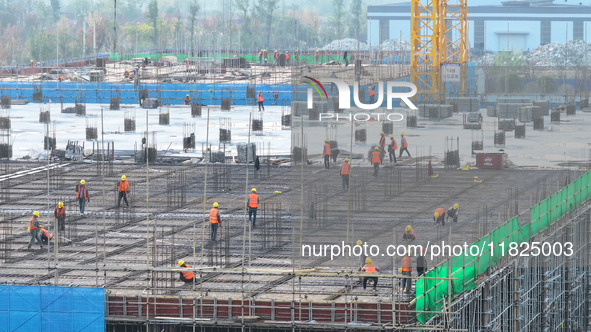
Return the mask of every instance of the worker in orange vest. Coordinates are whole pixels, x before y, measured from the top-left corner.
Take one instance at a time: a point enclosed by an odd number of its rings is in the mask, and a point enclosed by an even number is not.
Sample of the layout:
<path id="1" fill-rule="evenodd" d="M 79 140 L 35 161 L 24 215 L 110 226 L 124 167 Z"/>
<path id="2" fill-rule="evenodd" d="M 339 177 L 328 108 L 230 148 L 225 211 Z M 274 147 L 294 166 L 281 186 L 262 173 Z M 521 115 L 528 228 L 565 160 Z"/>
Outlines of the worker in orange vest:
<path id="1" fill-rule="evenodd" d="M 43 244 L 48 244 L 49 240 L 53 239 L 53 235 L 46 229 L 40 226 L 39 229 L 41 236 L 41 240 Z"/>
<path id="2" fill-rule="evenodd" d="M 408 251 L 406 256 L 402 258 L 400 271 L 403 275 L 407 276 L 411 276 L 412 271 L 411 260 L 411 253 L 412 252 Z M 410 292 L 412 287 L 412 283 L 411 278 L 403 278 L 402 283 L 402 290 L 406 292 L 408 295 Z"/>
<path id="3" fill-rule="evenodd" d="M 349 184 L 350 168 L 349 159 L 345 158 L 344 162 L 341 167 L 340 172 L 340 174 L 342 178 L 342 188 L 344 189 L 348 189 Z"/>
<path id="4" fill-rule="evenodd" d="M 378 169 L 381 162 L 379 147 L 375 147 L 375 149 L 372 153 L 371 162 L 373 165 L 374 169 L 373 176 L 376 177 L 378 176 Z"/>
<path id="5" fill-rule="evenodd" d="M 365 265 L 363 266 L 362 271 L 369 274 L 376 274 L 381 271 L 378 267 L 373 264 L 371 258 L 367 257 L 365 261 Z M 364 277 L 363 280 L 363 289 L 366 289 L 367 283 L 369 280 L 373 281 L 373 290 L 376 291 L 377 284 L 378 282 L 378 278 L 376 277 Z"/>
<path id="6" fill-rule="evenodd" d="M 258 54 L 259 62 L 259 64 L 262 64 L 263 54 L 263 50 L 260 50 Z"/>
<path id="7" fill-rule="evenodd" d="M 386 141 L 385 136 L 383 131 L 381 131 L 380 134 L 381 135 L 379 141 L 378 145 L 380 150 L 380 158 L 382 161 L 385 155 L 385 151 Z"/>
<path id="8" fill-rule="evenodd" d="M 264 110 L 264 104 L 263 106 L 264 99 L 262 93 L 262 91 L 259 91 L 257 98 L 259 110 L 260 113 L 262 107 L 263 112 Z"/>
<path id="9" fill-rule="evenodd" d="M 83 217 L 84 215 L 85 206 L 86 202 L 90 202 L 90 199 L 88 190 L 85 184 L 85 180 L 83 178 L 78 186 L 77 184 L 76 191 L 76 197 L 79 201 L 80 213 Z"/>
<path id="10" fill-rule="evenodd" d="M 442 208 L 437 208 L 434 212 L 434 221 L 436 225 L 441 224 L 443 227 L 445 224 L 445 220 L 446 210 Z"/>
<path id="11" fill-rule="evenodd" d="M 390 162 L 394 161 L 395 164 L 396 162 L 396 151 L 398 148 L 396 140 L 395 140 L 393 135 L 391 133 L 390 137 L 391 141 L 389 145 L 388 152 L 389 150 L 389 156 Z"/>
<path id="12" fill-rule="evenodd" d="M 277 50 L 275 50 L 274 57 L 275 64 L 279 63 L 278 62 L 279 54 Z"/>
<path id="13" fill-rule="evenodd" d="M 331 150 L 330 145 L 328 139 L 325 139 L 323 149 L 323 153 L 324 165 L 325 169 L 329 169 L 330 167 L 330 162 Z"/>
<path id="14" fill-rule="evenodd" d="M 255 228 L 256 224 L 256 219 L 257 211 L 259 204 L 259 198 L 257 194 L 256 193 L 256 188 L 252 188 L 251 193 L 247 201 L 247 206 L 248 212 L 249 222 L 252 222 L 252 227 Z"/>
<path id="15" fill-rule="evenodd" d="M 288 52 L 286 50 L 285 58 L 286 62 L 286 66 L 289 61 L 290 60 L 290 56 Z"/>
<path id="16" fill-rule="evenodd" d="M 401 136 L 401 141 L 399 157 L 400 159 L 402 156 L 402 154 L 405 150 L 408 155 L 409 158 L 411 158 L 411 156 L 407 148 L 408 148 L 408 144 L 404 134 L 402 131 Z"/>
<path id="17" fill-rule="evenodd" d="M 193 271 L 189 270 L 188 269 L 191 267 L 182 260 L 179 260 L 178 264 L 180 268 L 185 268 L 188 270 L 184 271 L 182 271 L 178 274 L 180 274 L 180 280 L 186 282 L 184 283 L 188 283 L 193 282 L 194 276 L 194 275 Z"/>
<path id="18" fill-rule="evenodd" d="M 416 240 L 416 235 L 410 225 L 409 225 L 405 228 L 405 232 L 403 234 L 403 242 L 406 241 L 412 242 L 412 241 Z"/>
<path id="19" fill-rule="evenodd" d="M 129 206 L 127 196 L 129 188 L 129 183 L 126 179 L 125 175 L 121 176 L 121 180 L 118 185 L 118 193 L 119 191 L 117 207 L 119 208 L 120 206 L 121 199 L 123 198 L 128 208 Z"/>
<path id="20" fill-rule="evenodd" d="M 220 225 L 221 227 L 221 219 L 218 208 L 219 204 L 216 202 L 214 202 L 213 207 L 210 211 L 209 217 L 209 221 L 211 226 L 211 239 L 212 241 L 216 241 L 217 230 Z"/>
<path id="21" fill-rule="evenodd" d="M 66 215 L 65 212 L 65 208 L 63 202 L 59 202 L 54 213 L 54 218 L 57 219 L 58 227 L 60 231 L 65 231 L 65 219 Z"/>
<path id="22" fill-rule="evenodd" d="M 267 50 L 263 50 L 263 60 L 264 64 L 267 64 L 268 55 Z"/>
<path id="23" fill-rule="evenodd" d="M 372 104 L 374 103 L 374 99 L 375 93 L 372 86 L 369 86 L 368 89 L 368 94 L 370 101 L 369 103 Z"/>
<path id="24" fill-rule="evenodd" d="M 30 218 L 29 223 L 28 230 L 30 234 L 31 237 L 27 248 L 30 249 L 34 241 L 36 240 L 38 244 L 39 244 L 41 249 L 43 248 L 43 244 L 38 231 L 39 229 L 39 221 L 36 219 L 40 216 L 38 211 L 34 211 L 33 216 Z"/>
<path id="25" fill-rule="evenodd" d="M 184 99 L 184 105 L 190 105 L 191 103 L 191 99 L 189 94 L 188 93 Z"/>

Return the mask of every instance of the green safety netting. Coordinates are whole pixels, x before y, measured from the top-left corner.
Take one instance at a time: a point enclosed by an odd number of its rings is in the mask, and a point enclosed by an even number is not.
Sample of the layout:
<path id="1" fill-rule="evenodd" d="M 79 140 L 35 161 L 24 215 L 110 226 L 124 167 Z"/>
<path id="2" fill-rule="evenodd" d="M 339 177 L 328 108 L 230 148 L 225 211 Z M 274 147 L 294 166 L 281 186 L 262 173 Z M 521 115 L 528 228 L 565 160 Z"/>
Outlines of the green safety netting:
<path id="1" fill-rule="evenodd" d="M 110 61 L 129 60 L 136 58 L 143 58 L 150 57 L 151 61 L 156 61 L 165 56 L 176 56 L 178 61 L 183 61 L 188 58 L 196 58 L 198 55 L 171 53 L 156 54 L 144 53 L 140 53 L 134 54 L 127 53 L 123 54 L 110 54 Z M 335 61 L 342 62 L 342 56 L 338 55 L 323 55 L 319 55 L 318 62 L 315 55 L 299 55 L 299 62 L 307 63 L 328 62 L 333 60 Z M 246 61 L 252 63 L 259 63 L 258 53 L 256 54 L 237 54 L 233 55 L 219 54 L 208 54 L 204 57 L 220 59 L 221 62 L 223 58 L 231 58 L 235 56 L 239 56 L 245 58 Z M 274 52 L 268 52 L 267 61 L 269 64 L 274 62 Z M 290 61 L 295 61 L 294 55 L 290 54 L 291 56 Z"/>
<path id="2" fill-rule="evenodd" d="M 428 272 L 416 282 L 416 308 L 418 321 L 424 323 L 436 314 L 448 300 L 458 294 L 476 288 L 475 279 L 490 267 L 496 265 L 504 255 L 508 254 L 510 243 L 520 243 L 527 242 L 536 234 L 542 231 L 587 200 L 591 195 L 591 187 L 589 183 L 589 176 L 591 172 L 587 172 L 560 190 L 531 207 L 531 215 L 530 222 L 520 227 L 517 217 L 512 218 L 475 242 L 469 248 L 476 245 L 480 250 L 479 255 L 473 255 L 469 250 L 448 260 Z M 448 284 L 452 285 L 452 289 L 448 291 Z M 452 279 L 450 284 L 448 278 Z"/>

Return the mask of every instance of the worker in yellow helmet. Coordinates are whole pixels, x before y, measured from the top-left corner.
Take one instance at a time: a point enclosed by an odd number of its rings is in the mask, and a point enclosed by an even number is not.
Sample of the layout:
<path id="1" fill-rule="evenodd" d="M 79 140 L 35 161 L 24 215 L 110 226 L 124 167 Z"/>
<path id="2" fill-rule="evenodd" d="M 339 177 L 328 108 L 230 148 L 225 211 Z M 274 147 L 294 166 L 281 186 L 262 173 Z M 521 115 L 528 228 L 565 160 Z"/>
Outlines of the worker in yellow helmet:
<path id="1" fill-rule="evenodd" d="M 30 249 L 34 241 L 36 240 L 38 244 L 39 244 L 41 249 L 43 248 L 43 244 L 38 231 L 40 226 L 38 219 L 39 215 L 40 215 L 38 211 L 34 211 L 33 216 L 30 218 L 29 223 L 28 229 L 30 233 L 30 240 L 27 248 Z"/>
<path id="2" fill-rule="evenodd" d="M 210 211 L 209 219 L 211 227 L 211 239 L 212 241 L 216 241 L 217 230 L 220 225 L 221 227 L 221 217 L 218 210 L 219 206 L 218 202 L 214 202 L 213 205 L 212 209 Z"/>
<path id="3" fill-rule="evenodd" d="M 373 264 L 371 258 L 367 257 L 369 258 L 366 258 L 364 267 L 362 269 L 363 272 L 370 274 L 376 274 L 380 272 L 379 268 Z M 369 277 L 369 276 L 363 278 L 363 289 L 366 289 L 367 283 L 369 280 L 373 281 L 373 290 L 377 292 L 376 286 L 377 288 L 378 278 L 376 277 Z"/>
<path id="4" fill-rule="evenodd" d="M 341 167 L 340 172 L 340 173 L 342 180 L 342 188 L 344 189 L 348 189 L 349 185 L 350 169 L 349 159 L 345 158 L 344 162 Z"/>
<path id="5" fill-rule="evenodd" d="M 58 223 L 59 231 L 65 231 L 65 216 L 66 218 L 65 208 L 63 202 L 59 202 L 54 213 L 54 217 Z"/>
<path id="6" fill-rule="evenodd" d="M 324 165 L 325 169 L 329 169 L 330 168 L 330 164 L 331 148 L 330 144 L 328 139 L 325 139 L 324 142 L 323 149 L 323 153 Z"/>
<path id="7" fill-rule="evenodd" d="M 378 145 L 380 153 L 380 159 L 383 161 L 385 154 L 386 139 L 385 136 L 384 131 L 381 131 L 380 133 L 380 137 Z"/>
<path id="8" fill-rule="evenodd" d="M 378 176 L 378 170 L 379 166 L 381 163 L 380 148 L 376 146 L 374 150 L 371 155 L 371 162 L 374 168 L 373 176 L 376 177 Z"/>
<path id="9" fill-rule="evenodd" d="M 118 193 L 119 191 L 117 207 L 118 209 L 120 206 L 121 199 L 123 198 L 125 202 L 127 207 L 129 207 L 127 196 L 129 189 L 129 183 L 127 180 L 126 175 L 122 175 L 121 179 L 118 184 Z"/>
<path id="10" fill-rule="evenodd" d="M 410 225 L 409 224 L 406 228 L 404 233 L 403 234 L 403 243 L 404 241 L 408 241 L 410 242 L 416 240 L 416 235 L 414 232 L 414 231 Z"/>
<path id="11" fill-rule="evenodd" d="M 437 208 L 434 212 L 434 221 L 436 225 L 442 224 L 440 225 L 444 226 L 445 222 L 445 218 L 446 210 L 442 208 Z"/>
<path id="12" fill-rule="evenodd" d="M 408 150 L 408 143 L 405 136 L 404 132 L 402 132 L 401 135 L 401 140 L 400 147 L 399 158 L 402 158 L 402 155 L 405 150 L 409 158 L 411 158 L 411 156 Z"/>
<path id="13" fill-rule="evenodd" d="M 189 270 L 190 266 L 183 261 L 185 260 L 179 260 L 178 264 L 180 268 L 184 268 L 188 269 L 185 271 L 181 271 L 180 274 L 180 280 L 186 282 L 184 283 L 189 283 L 193 281 L 194 277 L 194 275 L 193 271 Z"/>
<path id="14" fill-rule="evenodd" d="M 190 105 L 191 103 L 191 99 L 189 94 L 187 94 L 184 100 L 184 105 Z"/>
<path id="15" fill-rule="evenodd" d="M 84 214 L 85 206 L 86 202 L 90 202 L 90 198 L 89 194 L 88 189 L 85 184 L 85 180 L 83 178 L 78 186 L 77 184 L 76 191 L 76 198 L 78 199 L 79 203 L 80 211 L 80 215 L 84 216 Z"/>
<path id="16" fill-rule="evenodd" d="M 449 220 L 447 219 L 452 218 L 452 221 L 456 223 L 459 215 L 459 205 L 460 204 L 456 203 L 454 205 L 447 210 L 447 215 L 446 220 Z"/>
<path id="17" fill-rule="evenodd" d="M 249 222 L 252 222 L 252 228 L 256 228 L 256 219 L 257 211 L 259 204 L 259 198 L 256 192 L 256 188 L 252 188 L 251 193 L 248 198 L 247 203 L 248 214 L 249 218 Z"/>

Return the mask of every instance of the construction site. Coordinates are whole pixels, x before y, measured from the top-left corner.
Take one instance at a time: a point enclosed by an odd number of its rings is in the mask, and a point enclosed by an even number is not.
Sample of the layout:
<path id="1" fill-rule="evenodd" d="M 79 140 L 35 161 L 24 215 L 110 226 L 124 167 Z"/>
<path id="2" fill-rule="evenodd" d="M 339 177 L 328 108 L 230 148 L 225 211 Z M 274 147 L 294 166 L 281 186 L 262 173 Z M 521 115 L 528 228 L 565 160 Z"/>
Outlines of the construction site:
<path id="1" fill-rule="evenodd" d="M 549 67 L 469 65 L 467 0 L 412 0 L 410 51 L 348 51 L 353 60 L 345 65 L 342 52 L 310 50 L 289 58 L 284 53 L 257 58 L 258 50 L 241 50 L 242 57 L 226 50 L 195 57 L 189 51 L 107 55 L 79 61 L 22 68 L 0 68 L 0 330 L 13 331 L 509 331 L 590 331 L 591 265 L 591 152 L 588 66 Z M 34 219 L 51 234 L 46 245 L 38 246 L 31 234 Z M 390 94 L 409 92 L 389 82 L 412 83 L 417 91 L 409 100 L 417 109 Z M 524 86 L 560 86 L 554 92 L 515 89 L 514 72 Z M 66 210 L 65 228 L 58 226 L 56 208 L 61 201 Z M 250 216 L 254 192 L 258 198 L 254 223 Z M 123 204 L 120 195 L 123 181 L 130 185 Z M 426 263 L 424 271 L 417 271 L 419 256 Z M 217 224 L 211 220 L 215 209 L 220 212 Z M 406 242 L 409 227 L 414 237 Z"/>

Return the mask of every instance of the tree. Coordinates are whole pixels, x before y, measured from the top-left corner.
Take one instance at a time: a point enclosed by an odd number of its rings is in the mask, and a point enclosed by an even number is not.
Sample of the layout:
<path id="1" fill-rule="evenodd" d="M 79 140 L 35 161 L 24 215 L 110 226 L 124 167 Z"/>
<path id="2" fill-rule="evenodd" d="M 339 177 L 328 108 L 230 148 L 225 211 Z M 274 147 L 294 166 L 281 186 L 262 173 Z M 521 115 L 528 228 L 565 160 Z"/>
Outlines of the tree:
<path id="1" fill-rule="evenodd" d="M 348 28 L 349 34 L 353 38 L 359 41 L 360 40 L 361 30 L 362 8 L 363 0 L 352 0 L 350 6 L 350 14 L 351 16 L 350 21 L 351 23 Z"/>
<path id="2" fill-rule="evenodd" d="M 333 25 L 336 29 L 336 39 L 341 39 L 342 27 L 341 27 L 344 15 L 344 0 L 331 0 L 332 5 L 333 9 L 332 23 Z"/>
<path id="3" fill-rule="evenodd" d="M 154 38 L 153 42 L 155 48 L 158 48 L 158 15 L 159 17 L 158 5 L 157 0 L 153 0 L 149 3 L 148 10 L 148 17 L 152 23 L 154 30 Z"/>
<path id="4" fill-rule="evenodd" d="M 249 45 L 245 42 L 251 39 L 251 26 L 250 17 L 248 13 L 250 6 L 250 0 L 235 0 L 235 4 L 238 12 L 241 13 L 242 25 L 242 38 L 243 44 Z"/>
<path id="5" fill-rule="evenodd" d="M 265 45 L 269 45 L 271 41 L 272 27 L 273 19 L 273 15 L 279 1 L 280 0 L 258 0 L 258 2 L 255 6 L 256 12 L 257 12 L 257 16 L 263 18 L 263 21 L 266 28 L 264 43 Z"/>
<path id="6" fill-rule="evenodd" d="M 190 27 L 190 41 L 191 55 L 194 55 L 194 38 L 195 26 L 197 15 L 200 9 L 200 7 L 196 0 L 193 0 L 189 7 Z"/>
<path id="7" fill-rule="evenodd" d="M 55 21 L 57 21 L 59 20 L 60 12 L 60 4 L 59 0 L 50 0 L 51 6 L 53 10 L 53 17 Z"/>

